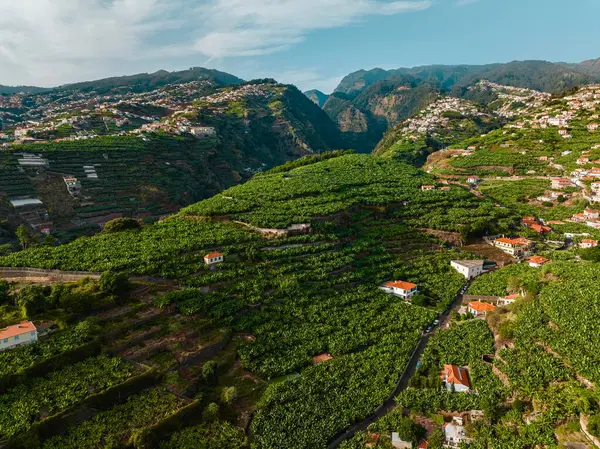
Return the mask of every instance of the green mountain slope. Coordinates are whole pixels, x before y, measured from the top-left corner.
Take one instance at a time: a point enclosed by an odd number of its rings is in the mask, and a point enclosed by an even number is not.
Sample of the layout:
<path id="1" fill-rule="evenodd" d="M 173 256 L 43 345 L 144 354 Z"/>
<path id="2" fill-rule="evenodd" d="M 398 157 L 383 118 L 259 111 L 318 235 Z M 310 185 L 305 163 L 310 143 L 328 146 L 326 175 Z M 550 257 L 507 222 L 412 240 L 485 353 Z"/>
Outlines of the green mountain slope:
<path id="1" fill-rule="evenodd" d="M 32 131 L 30 135 L 58 140 L 15 145 L 3 154 L 2 176 L 0 180 L 0 196 L 12 221 L 18 222 L 18 211 L 11 211 L 8 201 L 21 198 L 39 198 L 50 211 L 50 218 L 57 231 L 86 232 L 111 218 L 122 215 L 137 218 L 154 219 L 248 179 L 255 173 L 297 158 L 344 147 L 344 141 L 339 131 L 323 110 L 309 100 L 294 86 L 259 81 L 222 89 L 211 85 L 204 90 L 193 90 L 195 96 L 187 100 L 179 113 L 142 102 L 119 104 L 117 112 L 129 114 L 129 124 L 120 129 L 114 126 L 114 120 L 122 120 L 121 114 L 107 122 L 109 111 L 105 108 L 77 123 L 86 123 L 86 130 L 58 127 L 53 131 Z M 62 176 L 75 176 L 82 184 L 81 194 L 73 199 L 62 180 Z M 23 168 L 19 162 L 22 153 L 35 154 L 46 163 L 41 167 Z M 59 131 L 76 136 L 83 132 L 109 135 L 84 139 L 62 140 Z M 194 126 L 204 126 L 211 134 L 194 136 L 190 134 Z M 138 120 L 137 126 L 162 126 L 154 131 L 131 129 Z M 156 116 L 149 123 L 137 118 L 142 114 Z M 88 177 L 86 170 L 93 167 L 97 177 Z M 171 95 L 175 103 L 181 98 L 177 91 Z M 179 85 L 169 85 L 165 89 L 172 89 Z"/>

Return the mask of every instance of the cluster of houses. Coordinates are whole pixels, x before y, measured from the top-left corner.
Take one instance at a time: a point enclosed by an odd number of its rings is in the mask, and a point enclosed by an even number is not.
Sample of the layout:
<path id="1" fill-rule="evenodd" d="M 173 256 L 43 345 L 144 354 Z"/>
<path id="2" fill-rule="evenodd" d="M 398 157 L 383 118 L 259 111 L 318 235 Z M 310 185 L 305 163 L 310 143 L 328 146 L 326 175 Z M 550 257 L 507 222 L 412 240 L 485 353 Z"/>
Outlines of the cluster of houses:
<path id="1" fill-rule="evenodd" d="M 402 132 L 405 137 L 415 140 L 421 135 L 437 131 L 449 125 L 450 119 L 445 113 L 458 113 L 463 116 L 474 117 L 479 117 L 487 115 L 480 111 L 476 105 L 468 101 L 452 97 L 440 97 L 437 101 L 433 102 L 429 106 L 414 117 L 408 119 L 404 122 L 404 126 Z"/>
<path id="2" fill-rule="evenodd" d="M 590 209 L 592 208 L 586 207 L 583 213 L 575 214 L 566 221 L 576 223 L 580 223 L 584 224 L 589 227 L 596 229 L 600 229 L 600 210 Z"/>

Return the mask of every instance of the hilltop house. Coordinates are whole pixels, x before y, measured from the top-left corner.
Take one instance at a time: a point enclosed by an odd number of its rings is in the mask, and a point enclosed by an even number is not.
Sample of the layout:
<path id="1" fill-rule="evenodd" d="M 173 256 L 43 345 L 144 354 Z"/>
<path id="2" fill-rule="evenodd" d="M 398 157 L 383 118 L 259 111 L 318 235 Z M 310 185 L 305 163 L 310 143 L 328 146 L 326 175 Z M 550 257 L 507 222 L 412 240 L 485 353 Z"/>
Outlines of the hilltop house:
<path id="1" fill-rule="evenodd" d="M 453 387 L 456 392 L 466 392 L 470 391 L 470 384 L 468 376 L 468 369 L 454 365 L 450 365 L 446 364 L 443 369 L 441 373 L 441 378 L 445 385 L 448 390 L 452 390 Z"/>
<path id="2" fill-rule="evenodd" d="M 224 257 L 222 253 L 218 252 L 213 252 L 206 254 L 204 257 L 204 261 L 206 265 L 213 265 L 224 262 Z"/>
<path id="3" fill-rule="evenodd" d="M 411 283 L 403 281 L 392 281 L 384 284 L 384 286 L 380 288 L 388 293 L 390 293 L 400 297 L 408 301 L 416 294 L 418 293 L 418 289 L 416 284 Z"/>
<path id="4" fill-rule="evenodd" d="M 476 317 L 482 316 L 486 316 L 487 314 L 496 310 L 496 308 L 493 304 L 480 301 L 473 301 L 468 303 L 467 311 Z"/>
<path id="5" fill-rule="evenodd" d="M 598 246 L 598 242 L 597 240 L 589 239 L 583 239 L 579 245 L 579 248 L 585 249 L 589 248 L 593 248 Z"/>
<path id="6" fill-rule="evenodd" d="M 506 253 L 514 257 L 521 257 L 525 256 L 530 255 L 534 244 L 534 242 L 524 238 L 499 238 L 494 241 L 494 246 L 500 249 Z"/>
<path id="7" fill-rule="evenodd" d="M 451 261 L 451 266 L 457 271 L 461 274 L 467 279 L 471 279 L 479 275 L 483 272 L 484 260 L 457 260 L 455 261 Z"/>
<path id="8" fill-rule="evenodd" d="M 0 330 L 0 351 L 36 342 L 38 338 L 37 330 L 34 324 L 30 321 L 23 321 L 19 324 L 10 326 Z"/>
<path id="9" fill-rule="evenodd" d="M 529 259 L 529 266 L 531 267 L 538 268 L 547 263 L 551 261 L 541 256 L 535 255 Z"/>

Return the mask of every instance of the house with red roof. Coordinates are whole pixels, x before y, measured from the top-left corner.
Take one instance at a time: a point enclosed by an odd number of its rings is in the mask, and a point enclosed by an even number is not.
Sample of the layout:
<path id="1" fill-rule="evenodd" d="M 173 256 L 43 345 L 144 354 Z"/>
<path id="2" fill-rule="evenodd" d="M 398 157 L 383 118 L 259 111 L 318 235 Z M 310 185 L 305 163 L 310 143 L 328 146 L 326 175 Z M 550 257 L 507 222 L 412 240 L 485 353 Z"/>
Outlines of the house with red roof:
<path id="1" fill-rule="evenodd" d="M 490 303 L 479 301 L 473 301 L 468 303 L 467 311 L 476 317 L 481 316 L 486 316 L 487 314 L 496 310 L 496 306 Z"/>
<path id="2" fill-rule="evenodd" d="M 206 265 L 213 265 L 224 262 L 224 257 L 222 253 L 216 251 L 206 254 L 204 257 L 204 261 Z"/>
<path id="3" fill-rule="evenodd" d="M 435 190 L 435 186 L 433 185 L 423 185 L 421 188 L 422 191 L 431 191 Z"/>
<path id="4" fill-rule="evenodd" d="M 380 288 L 388 293 L 390 293 L 400 297 L 408 301 L 416 294 L 418 293 L 418 286 L 412 283 L 403 281 L 391 281 L 386 283 Z"/>
<path id="5" fill-rule="evenodd" d="M 38 337 L 37 329 L 31 321 L 23 321 L 16 325 L 9 326 L 3 329 L 0 329 L 0 351 L 2 351 L 23 345 L 32 343 L 37 341 Z"/>
<path id="6" fill-rule="evenodd" d="M 529 260 L 529 266 L 531 267 L 538 268 L 549 262 L 550 262 L 550 260 L 541 256 L 537 255 L 533 255 Z"/>
<path id="7" fill-rule="evenodd" d="M 533 241 L 523 238 L 506 238 L 502 237 L 494 240 L 494 246 L 500 249 L 510 255 L 514 257 L 521 257 L 526 256 L 531 254 L 534 245 Z"/>
<path id="8" fill-rule="evenodd" d="M 579 247 L 580 248 L 585 249 L 597 247 L 598 245 L 598 241 L 593 239 L 584 239 L 580 242 Z"/>
<path id="9" fill-rule="evenodd" d="M 552 181 L 551 187 L 552 189 L 561 190 L 565 188 L 573 186 L 572 185 L 572 183 L 570 179 L 564 178 L 553 178 Z"/>
<path id="10" fill-rule="evenodd" d="M 442 381 L 444 382 L 447 389 L 450 390 L 454 387 L 455 392 L 468 392 L 471 388 L 468 375 L 468 369 L 454 365 L 445 364 L 441 374 Z"/>

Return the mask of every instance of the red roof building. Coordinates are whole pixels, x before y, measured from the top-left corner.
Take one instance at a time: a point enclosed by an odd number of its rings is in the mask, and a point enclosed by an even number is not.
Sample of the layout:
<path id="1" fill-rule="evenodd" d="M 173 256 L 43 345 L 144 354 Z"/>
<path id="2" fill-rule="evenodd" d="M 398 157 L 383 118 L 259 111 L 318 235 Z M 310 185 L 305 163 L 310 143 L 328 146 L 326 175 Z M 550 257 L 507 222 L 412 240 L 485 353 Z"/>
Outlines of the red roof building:
<path id="1" fill-rule="evenodd" d="M 469 382 L 468 373 L 467 369 L 455 365 L 451 365 L 445 364 L 442 373 L 442 380 L 446 383 L 446 387 L 450 389 L 454 386 L 455 391 L 469 391 L 471 387 Z"/>

